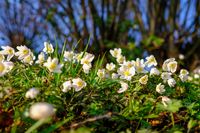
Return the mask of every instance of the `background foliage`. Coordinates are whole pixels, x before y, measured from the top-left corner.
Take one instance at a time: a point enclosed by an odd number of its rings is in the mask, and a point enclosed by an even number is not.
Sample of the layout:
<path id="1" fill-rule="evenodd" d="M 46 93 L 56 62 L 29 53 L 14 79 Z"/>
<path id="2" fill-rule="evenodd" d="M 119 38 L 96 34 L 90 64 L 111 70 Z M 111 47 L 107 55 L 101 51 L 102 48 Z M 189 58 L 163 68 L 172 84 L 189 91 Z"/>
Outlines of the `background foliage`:
<path id="1" fill-rule="evenodd" d="M 83 0 L 2 0 L 0 3 L 0 25 L 1 39 L 0 43 L 3 45 L 9 44 L 15 47 L 22 44 L 30 45 L 33 49 L 40 50 L 43 42 L 47 40 L 55 41 L 55 37 L 60 46 L 66 41 L 71 46 L 79 40 L 82 39 L 78 47 L 81 51 L 85 46 L 87 40 L 91 35 L 91 46 L 88 51 L 92 51 L 96 54 L 102 54 L 107 50 L 113 47 L 122 47 L 126 51 L 126 55 L 131 57 L 142 56 L 145 54 L 154 54 L 160 62 L 169 57 L 177 57 L 181 53 L 185 55 L 185 66 L 192 69 L 199 65 L 199 58 L 200 42 L 199 38 L 200 32 L 200 0 Z"/>

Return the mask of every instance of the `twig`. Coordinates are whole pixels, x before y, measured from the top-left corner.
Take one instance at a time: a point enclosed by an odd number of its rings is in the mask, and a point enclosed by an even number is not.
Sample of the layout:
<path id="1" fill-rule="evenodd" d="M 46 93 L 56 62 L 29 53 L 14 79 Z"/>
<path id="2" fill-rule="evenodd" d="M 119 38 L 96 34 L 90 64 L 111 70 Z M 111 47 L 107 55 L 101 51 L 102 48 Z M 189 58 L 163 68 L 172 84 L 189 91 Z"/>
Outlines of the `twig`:
<path id="1" fill-rule="evenodd" d="M 169 124 L 160 130 L 159 132 L 163 132 L 163 131 L 171 126 L 173 126 L 173 123 L 171 123 Z M 179 122 L 183 120 L 180 119 L 176 121 L 174 121 L 174 124 Z"/>
<path id="2" fill-rule="evenodd" d="M 70 128 L 74 128 L 89 122 L 93 122 L 99 120 L 107 118 L 111 118 L 112 114 L 112 112 L 108 112 L 107 114 L 103 115 L 90 118 L 87 119 L 81 122 L 75 123 L 70 126 Z"/>
<path id="3" fill-rule="evenodd" d="M 157 102 L 159 102 L 157 101 L 163 97 L 160 96 L 158 97 L 157 98 L 155 102 L 154 100 L 153 107 L 149 112 L 149 114 L 155 109 L 156 105 Z"/>

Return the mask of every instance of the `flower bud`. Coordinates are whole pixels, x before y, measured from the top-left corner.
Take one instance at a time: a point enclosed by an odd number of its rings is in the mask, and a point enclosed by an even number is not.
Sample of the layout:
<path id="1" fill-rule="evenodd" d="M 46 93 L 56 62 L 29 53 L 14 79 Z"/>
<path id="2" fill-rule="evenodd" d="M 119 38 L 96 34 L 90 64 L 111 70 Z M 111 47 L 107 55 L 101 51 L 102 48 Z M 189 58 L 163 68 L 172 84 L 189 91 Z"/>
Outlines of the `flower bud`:
<path id="1" fill-rule="evenodd" d="M 52 105 L 44 102 L 41 102 L 33 104 L 30 108 L 30 110 L 29 114 L 32 119 L 36 120 L 45 119 L 43 118 L 48 118 L 48 117 L 53 115 L 54 113 L 54 109 Z"/>

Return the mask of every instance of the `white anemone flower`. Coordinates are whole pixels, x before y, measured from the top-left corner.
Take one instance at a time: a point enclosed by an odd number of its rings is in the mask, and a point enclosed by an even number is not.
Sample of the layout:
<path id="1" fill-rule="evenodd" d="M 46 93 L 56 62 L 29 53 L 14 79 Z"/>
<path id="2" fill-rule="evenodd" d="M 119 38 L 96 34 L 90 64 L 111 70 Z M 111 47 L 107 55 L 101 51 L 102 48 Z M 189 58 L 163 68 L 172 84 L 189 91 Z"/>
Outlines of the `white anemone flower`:
<path id="1" fill-rule="evenodd" d="M 76 79 L 72 79 L 72 85 L 75 89 L 75 91 L 79 91 L 83 88 L 86 87 L 87 83 L 80 78 L 74 78 Z"/>
<path id="2" fill-rule="evenodd" d="M 70 79 L 69 81 L 67 81 L 63 83 L 63 87 L 62 91 L 65 92 L 69 92 L 67 91 L 71 90 L 72 86 L 72 83 Z"/>
<path id="3" fill-rule="evenodd" d="M 157 66 L 157 62 L 154 56 L 153 55 L 149 55 L 151 56 L 146 57 L 147 62 L 146 60 L 145 65 L 146 63 L 148 67 L 155 66 Z"/>
<path id="4" fill-rule="evenodd" d="M 41 52 L 38 56 L 38 61 L 37 59 L 36 64 L 38 64 L 42 65 L 45 61 L 45 56 L 44 52 Z"/>
<path id="5" fill-rule="evenodd" d="M 167 104 L 171 103 L 171 99 L 170 99 L 166 96 L 162 96 L 162 102 L 165 107 L 169 106 Z"/>
<path id="6" fill-rule="evenodd" d="M 197 79 L 199 79 L 200 78 L 199 74 L 194 74 L 194 78 Z"/>
<path id="7" fill-rule="evenodd" d="M 162 66 L 162 69 L 165 71 L 169 71 L 167 65 L 169 63 L 176 60 L 174 59 L 176 58 L 170 58 L 166 60 L 165 60 Z"/>
<path id="8" fill-rule="evenodd" d="M 37 120 L 43 119 L 47 118 L 51 116 L 55 113 L 53 106 L 51 104 L 43 102 L 41 102 L 33 104 L 30 108 L 29 115 L 32 119 Z"/>
<path id="9" fill-rule="evenodd" d="M 6 66 L 4 63 L 5 62 L 0 62 L 0 76 L 1 76 L 5 75 L 7 71 Z"/>
<path id="10" fill-rule="evenodd" d="M 175 58 L 170 58 L 166 60 L 165 60 L 162 66 L 162 69 L 165 71 L 170 71 L 168 65 L 169 63 L 175 61 Z"/>
<path id="11" fill-rule="evenodd" d="M 188 75 L 179 75 L 179 79 L 180 78 L 182 82 L 184 82 L 188 80 Z"/>
<path id="12" fill-rule="evenodd" d="M 92 66 L 91 62 L 90 64 L 83 64 L 82 68 L 83 68 L 84 73 L 88 74 Z"/>
<path id="13" fill-rule="evenodd" d="M 135 61 L 125 61 L 122 65 L 128 68 L 135 67 Z"/>
<path id="14" fill-rule="evenodd" d="M 167 80 L 167 82 L 170 87 L 174 87 L 176 84 L 176 82 L 174 78 L 171 78 Z"/>
<path id="15" fill-rule="evenodd" d="M 200 66 L 196 68 L 193 70 L 193 73 L 200 74 Z"/>
<path id="16" fill-rule="evenodd" d="M 125 56 L 120 55 L 120 56 L 117 57 L 116 60 L 119 64 L 123 64 L 126 60 Z"/>
<path id="17" fill-rule="evenodd" d="M 112 50 L 110 50 L 110 52 L 113 57 L 118 58 L 120 55 L 121 57 L 122 50 L 119 48 L 115 48 Z"/>
<path id="18" fill-rule="evenodd" d="M 112 73 L 111 76 L 112 79 L 116 79 L 120 76 L 116 73 Z"/>
<path id="19" fill-rule="evenodd" d="M 82 53 L 76 53 L 74 56 L 75 60 L 78 62 L 80 62 L 83 56 L 84 52 L 80 52 Z M 87 54 L 87 52 L 84 53 Z"/>
<path id="20" fill-rule="evenodd" d="M 185 69 L 181 69 L 180 72 L 179 77 L 183 83 L 184 82 L 188 79 L 189 72 Z"/>
<path id="21" fill-rule="evenodd" d="M 106 74 L 105 69 L 99 69 L 97 72 L 97 76 L 102 79 L 106 77 Z"/>
<path id="22" fill-rule="evenodd" d="M 143 59 L 141 59 L 137 58 L 135 62 L 134 61 L 136 72 L 139 73 L 147 73 L 147 71 L 145 69 L 145 64 Z"/>
<path id="23" fill-rule="evenodd" d="M 10 61 L 4 61 L 4 63 L 6 67 L 7 72 L 11 71 L 14 66 L 14 63 Z"/>
<path id="24" fill-rule="evenodd" d="M 75 55 L 73 51 L 65 51 L 64 53 L 64 57 L 65 61 L 73 61 L 74 57 L 74 55 Z"/>
<path id="25" fill-rule="evenodd" d="M 47 53 L 45 54 L 50 54 L 54 52 L 54 49 L 52 44 L 48 42 L 44 42 L 44 47 L 43 52 Z"/>
<path id="26" fill-rule="evenodd" d="M 19 57 L 17 58 L 20 60 L 22 60 L 23 59 L 31 53 L 31 50 L 25 46 L 17 46 L 18 51 L 14 54 Z"/>
<path id="27" fill-rule="evenodd" d="M 128 89 L 128 84 L 122 81 L 120 81 L 121 87 L 117 92 L 120 93 L 122 93 Z"/>
<path id="28" fill-rule="evenodd" d="M 161 75 L 162 80 L 163 78 L 164 83 L 169 79 L 173 78 L 171 77 L 172 73 L 167 72 L 163 72 Z"/>
<path id="29" fill-rule="evenodd" d="M 50 57 L 46 60 L 48 61 L 44 63 L 44 66 L 47 67 L 50 72 L 59 73 L 61 73 L 61 69 L 63 66 L 63 64 L 58 64 L 58 59 L 56 58 L 51 59 L 51 57 Z"/>
<path id="30" fill-rule="evenodd" d="M 8 46 L 1 46 L 2 50 L 3 49 L 0 53 L 3 55 L 7 55 L 7 61 L 10 61 L 13 56 L 14 56 L 15 52 L 15 51 L 12 47 Z"/>
<path id="31" fill-rule="evenodd" d="M 151 68 L 150 73 L 150 75 L 160 75 L 160 71 L 156 68 Z"/>
<path id="32" fill-rule="evenodd" d="M 180 71 L 180 75 L 188 75 L 190 73 L 185 69 L 181 69 Z"/>
<path id="33" fill-rule="evenodd" d="M 39 94 L 39 90 L 36 89 L 36 88 L 32 88 L 28 90 L 25 95 L 26 98 L 31 98 L 32 99 L 37 98 L 35 97 Z"/>
<path id="34" fill-rule="evenodd" d="M 169 71 L 173 73 L 176 71 L 177 67 L 177 62 L 176 61 L 172 61 L 167 64 L 168 70 Z"/>
<path id="35" fill-rule="evenodd" d="M 13 62 L 8 62 L 0 61 L 0 76 L 3 76 L 4 75 L 12 69 L 14 65 Z"/>
<path id="36" fill-rule="evenodd" d="M 92 54 L 86 54 L 81 60 L 81 64 L 83 65 L 83 69 L 85 73 L 89 73 L 90 68 L 92 67 L 91 62 L 93 61 L 94 57 L 94 55 Z"/>
<path id="37" fill-rule="evenodd" d="M 25 63 L 32 65 L 35 59 L 35 57 L 32 52 L 30 54 L 23 58 L 22 62 Z"/>
<path id="38" fill-rule="evenodd" d="M 0 53 L 0 61 L 4 61 L 5 58 L 3 54 Z"/>
<path id="39" fill-rule="evenodd" d="M 165 88 L 165 86 L 160 83 L 156 86 L 156 91 L 161 94 L 165 92 L 164 86 Z"/>
<path id="40" fill-rule="evenodd" d="M 93 61 L 94 57 L 94 55 L 89 53 L 85 53 L 84 57 L 81 59 L 81 63 L 82 65 L 85 64 L 89 64 Z"/>
<path id="41" fill-rule="evenodd" d="M 130 81 L 133 75 L 134 77 L 135 74 L 135 68 L 134 67 L 128 68 L 124 66 L 121 66 L 118 70 L 118 74 L 119 74 L 121 79 L 124 79 Z"/>
<path id="42" fill-rule="evenodd" d="M 106 65 L 106 69 L 109 71 L 113 71 L 115 68 L 115 64 L 113 63 L 107 63 Z"/>
<path id="43" fill-rule="evenodd" d="M 148 80 L 148 75 L 146 75 L 142 76 L 139 80 L 140 84 L 144 84 L 143 85 L 147 84 Z"/>

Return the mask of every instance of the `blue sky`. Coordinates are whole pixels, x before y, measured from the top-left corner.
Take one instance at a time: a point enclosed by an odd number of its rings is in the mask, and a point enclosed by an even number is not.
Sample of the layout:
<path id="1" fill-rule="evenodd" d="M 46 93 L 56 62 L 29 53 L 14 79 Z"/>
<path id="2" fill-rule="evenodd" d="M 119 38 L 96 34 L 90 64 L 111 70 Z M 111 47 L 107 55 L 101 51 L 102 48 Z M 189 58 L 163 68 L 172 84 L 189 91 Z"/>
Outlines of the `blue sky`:
<path id="1" fill-rule="evenodd" d="M 44 41 L 50 40 L 54 40 L 56 36 L 56 32 L 53 27 L 49 25 L 49 27 L 48 31 L 46 31 L 43 29 L 41 29 L 42 32 L 40 33 L 45 33 L 45 31 L 47 35 L 42 34 L 37 36 L 34 42 L 37 47 L 36 46 L 36 51 L 40 51 L 42 49 L 41 47 Z M 180 9 L 180 18 L 177 17 L 177 23 L 182 24 L 185 17 L 186 11 L 187 0 L 181 0 Z M 186 24 L 186 29 L 193 21 L 193 20 L 195 13 L 195 0 L 191 0 L 192 3 L 188 13 Z M 138 45 L 142 39 L 141 33 L 136 31 L 132 31 L 134 30 L 132 29 L 129 30 L 129 35 L 135 38 L 135 43 Z M 55 18 L 58 22 L 60 27 L 66 35 L 70 35 L 70 29 L 66 27 L 65 26 L 62 22 L 59 17 L 55 16 Z M 10 41 L 8 37 L 2 32 L 0 30 L 0 45 L 6 45 L 10 43 Z M 80 18 L 80 16 L 82 13 L 82 11 L 80 10 L 75 10 L 74 14 L 75 16 L 76 21 L 77 20 L 79 28 L 80 30 L 83 26 L 83 24 Z M 145 13 L 147 12 L 146 9 L 147 9 L 146 4 L 139 4 L 141 5 L 140 10 L 144 12 L 143 13 L 142 18 L 145 23 L 147 22 L 147 18 Z M 80 7 L 80 0 L 75 0 L 72 4 L 73 8 L 75 9 L 79 9 Z M 87 16 L 87 21 L 86 21 L 91 33 L 93 32 L 91 27 L 92 25 L 90 19 L 91 16 Z M 30 0 L 35 8 L 38 8 L 38 4 L 39 0 Z M 98 6 L 100 4 L 98 0 L 94 0 L 97 6 L 96 5 L 97 10 L 99 10 L 99 14 L 101 15 L 100 13 L 101 10 L 100 6 Z M 135 13 L 129 13 L 127 19 L 130 19 L 133 18 L 134 14 Z M 8 0 L 13 4 L 17 4 L 19 0 Z M 59 43 L 61 43 L 64 41 L 64 37 L 62 37 L 61 39 L 60 37 Z M 178 36 L 179 32 L 177 30 L 174 35 L 175 37 Z M 68 24 L 69 22 L 69 20 L 67 16 L 63 19 L 65 19 Z M 140 0 L 141 3 L 145 3 L 148 1 L 146 0 Z M 2 15 L 3 14 L 5 10 L 3 12 L 1 8 L 0 11 L 0 15 Z M 1 18 L 0 19 L 0 26 L 3 25 Z M 107 15 L 108 14 L 104 14 L 104 19 L 106 19 Z M 194 28 L 190 28 L 189 31 L 195 30 L 194 29 Z M 0 6 L 3 2 L 4 1 L 0 1 Z M 60 9 L 59 7 L 58 10 L 62 11 L 61 7 Z M 149 26 L 145 25 L 146 28 L 149 28 L 147 27 Z M 133 27 L 136 28 L 137 28 L 137 26 Z M 87 2 L 87 0 L 86 0 L 86 4 Z M 70 38 L 71 37 L 67 38 L 70 39 Z"/>

